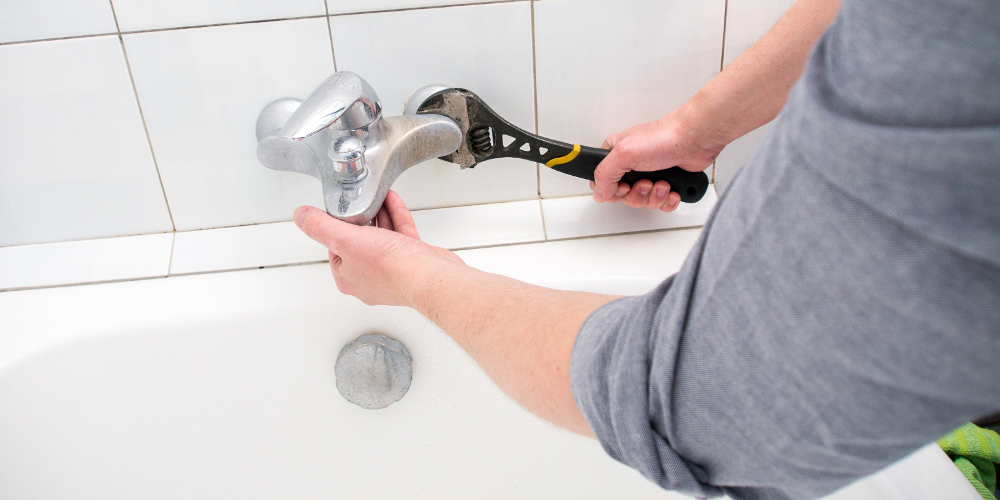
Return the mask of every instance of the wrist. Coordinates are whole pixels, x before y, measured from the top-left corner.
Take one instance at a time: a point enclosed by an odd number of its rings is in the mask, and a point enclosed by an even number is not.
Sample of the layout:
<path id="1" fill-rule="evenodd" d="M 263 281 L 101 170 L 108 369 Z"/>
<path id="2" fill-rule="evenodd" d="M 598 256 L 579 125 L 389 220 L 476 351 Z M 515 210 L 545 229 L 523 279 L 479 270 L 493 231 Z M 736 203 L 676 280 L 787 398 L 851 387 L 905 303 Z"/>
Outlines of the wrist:
<path id="1" fill-rule="evenodd" d="M 462 268 L 468 268 L 465 264 L 431 253 L 416 261 L 408 263 L 407 270 L 404 274 L 404 282 L 402 286 L 405 291 L 403 299 L 405 305 L 414 309 L 427 316 L 436 298 L 440 298 L 445 296 L 443 292 L 446 286 L 453 286 Z"/>
<path id="2" fill-rule="evenodd" d="M 695 145 L 701 150 L 714 156 L 734 139 L 726 128 L 727 121 L 724 115 L 719 113 L 710 93 L 702 89 L 674 111 L 671 115 L 676 114 L 674 119 L 679 123 Z"/>

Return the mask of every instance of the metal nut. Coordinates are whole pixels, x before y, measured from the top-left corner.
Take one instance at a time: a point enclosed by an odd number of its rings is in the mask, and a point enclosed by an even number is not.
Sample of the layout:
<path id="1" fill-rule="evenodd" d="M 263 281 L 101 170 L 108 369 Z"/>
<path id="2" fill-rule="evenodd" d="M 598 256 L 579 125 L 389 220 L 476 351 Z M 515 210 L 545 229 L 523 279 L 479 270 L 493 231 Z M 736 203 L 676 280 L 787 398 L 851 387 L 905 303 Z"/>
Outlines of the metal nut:
<path id="1" fill-rule="evenodd" d="M 378 409 L 386 407 L 402 398 L 409 389 L 412 378 L 411 357 L 403 344 L 382 334 L 365 334 L 344 346 L 340 352 L 335 366 L 336 384 L 339 392 L 346 400 L 367 409 Z"/>

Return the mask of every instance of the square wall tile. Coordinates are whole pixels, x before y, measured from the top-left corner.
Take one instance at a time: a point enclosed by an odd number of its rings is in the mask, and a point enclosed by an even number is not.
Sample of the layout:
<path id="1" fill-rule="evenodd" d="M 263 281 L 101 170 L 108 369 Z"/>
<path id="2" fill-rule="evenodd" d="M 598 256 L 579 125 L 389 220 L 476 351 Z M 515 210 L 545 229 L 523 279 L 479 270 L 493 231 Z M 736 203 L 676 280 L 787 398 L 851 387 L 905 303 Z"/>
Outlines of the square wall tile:
<path id="1" fill-rule="evenodd" d="M 276 1 L 254 0 L 249 1 L 231 0 L 112 0 L 119 25 L 122 31 L 131 31 L 254 21 L 325 15 L 326 11 L 324 0 L 288 0 Z"/>
<path id="2" fill-rule="evenodd" d="M 338 70 L 355 72 L 369 82 L 378 93 L 386 116 L 400 115 L 409 96 L 418 89 L 428 84 L 442 84 L 470 89 L 481 97 L 504 118 L 527 130 L 534 129 L 530 5 L 526 2 L 517 2 L 330 17 Z M 495 159 L 463 171 L 455 164 L 434 160 L 415 166 L 403 174 L 393 186 L 410 208 L 415 209 L 529 199 L 537 197 L 536 167 L 534 163 L 513 159 Z M 373 29 L 382 35 L 370 37 Z"/>
<path id="3" fill-rule="evenodd" d="M 259 112 L 272 100 L 284 97 L 304 98 L 334 71 L 326 20 L 318 18 L 176 30 L 125 35 L 124 39 L 138 94 L 177 231 L 289 220 L 295 207 L 305 204 L 323 205 L 320 181 L 300 173 L 272 171 L 257 162 L 255 125 Z"/>
<path id="4" fill-rule="evenodd" d="M 117 35 L 0 46 L 0 160 L 0 246 L 171 231 L 172 226 Z"/>
<path id="5" fill-rule="evenodd" d="M 547 0 L 535 3 L 535 21 L 538 106 L 538 127 L 541 135 L 573 143 L 599 147 L 607 136 L 641 123 L 662 117 L 684 102 L 719 72 L 722 50 L 725 0 L 628 0 L 612 2 L 601 0 Z M 548 197 L 590 193 L 588 182 L 540 168 L 541 196 Z"/>
<path id="6" fill-rule="evenodd" d="M 307 236 L 292 222 L 272 223 L 194 231 L 177 232 L 170 270 L 171 275 L 293 264 L 328 260 L 328 250 Z"/>
<path id="7" fill-rule="evenodd" d="M 752 155 L 771 129 L 771 123 L 768 123 L 731 142 L 719 155 L 715 163 L 716 173 L 715 181 L 716 187 L 720 194 L 725 192 L 734 177 L 741 167 Z"/>
<path id="8" fill-rule="evenodd" d="M 391 10 L 410 9 L 454 5 L 461 4 L 488 3 L 506 0 L 328 0 L 329 10 L 330 14 L 357 13 Z"/>
<path id="9" fill-rule="evenodd" d="M 421 239 L 429 244 L 450 249 L 456 249 L 541 241 L 545 240 L 539 200 L 523 201 L 414 211 L 412 214 Z"/>
<path id="10" fill-rule="evenodd" d="M 156 234 L 19 246 L 0 248 L 0 290 L 52 286 L 167 276 L 173 238 L 173 233 Z"/>
<path id="11" fill-rule="evenodd" d="M 704 197 L 696 203 L 681 203 L 675 211 L 669 213 L 643 208 L 632 208 L 620 203 L 595 203 L 591 196 L 570 197 L 541 200 L 548 239 L 561 239 L 641 231 L 700 226 L 706 222 L 718 199 L 716 192 L 711 185 Z"/>
<path id="12" fill-rule="evenodd" d="M 43 1 L 11 0 L 0 2 L 0 43 L 8 42 L 111 33 L 117 32 L 111 6 L 108 0 L 47 0 Z"/>

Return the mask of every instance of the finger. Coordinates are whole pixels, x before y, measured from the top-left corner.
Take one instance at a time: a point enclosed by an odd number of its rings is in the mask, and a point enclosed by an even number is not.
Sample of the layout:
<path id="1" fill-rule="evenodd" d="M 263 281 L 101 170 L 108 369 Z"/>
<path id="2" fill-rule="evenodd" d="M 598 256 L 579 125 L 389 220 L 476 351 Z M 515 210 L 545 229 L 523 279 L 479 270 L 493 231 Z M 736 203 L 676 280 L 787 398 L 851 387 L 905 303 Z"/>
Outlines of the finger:
<path id="1" fill-rule="evenodd" d="M 393 230 L 393 226 L 391 218 L 384 204 L 380 208 L 376 215 L 376 226 L 380 228 L 385 229 L 392 231 Z"/>
<path id="2" fill-rule="evenodd" d="M 622 155 L 618 149 L 612 149 L 611 153 L 599 164 L 594 173 L 595 177 L 595 198 L 599 201 L 607 201 L 616 194 L 616 185 L 623 175 L 631 169 L 622 159 Z"/>
<path id="3" fill-rule="evenodd" d="M 635 208 L 643 207 L 648 203 L 653 185 L 653 182 L 647 179 L 641 179 L 633 184 L 630 191 L 623 197 L 622 201 L 628 206 Z"/>
<path id="4" fill-rule="evenodd" d="M 612 149 L 617 142 L 620 135 L 620 133 L 616 133 L 609 136 L 605 139 L 602 145 L 602 149 Z"/>
<path id="5" fill-rule="evenodd" d="M 607 201 L 615 202 L 620 201 L 624 196 L 630 192 L 631 186 L 624 182 L 619 182 L 612 198 Z"/>
<path id="6" fill-rule="evenodd" d="M 331 252 L 338 253 L 338 249 L 358 230 L 358 226 L 333 218 L 324 211 L 313 207 L 305 206 L 296 209 L 293 219 L 297 226 L 308 236 L 328 248 Z"/>
<path id="7" fill-rule="evenodd" d="M 670 184 L 665 181 L 657 181 L 653 186 L 646 207 L 652 209 L 660 209 L 663 205 L 667 203 L 667 196 L 670 191 Z"/>
<path id="8" fill-rule="evenodd" d="M 680 195 L 675 192 L 670 192 L 667 198 L 667 202 L 661 209 L 662 211 L 667 212 L 671 212 L 677 209 L 679 205 L 680 201 Z"/>
<path id="9" fill-rule="evenodd" d="M 402 234 L 420 240 L 419 235 L 416 228 L 415 223 L 410 212 L 401 198 L 396 192 L 389 190 L 383 205 L 391 219 L 393 230 Z"/>

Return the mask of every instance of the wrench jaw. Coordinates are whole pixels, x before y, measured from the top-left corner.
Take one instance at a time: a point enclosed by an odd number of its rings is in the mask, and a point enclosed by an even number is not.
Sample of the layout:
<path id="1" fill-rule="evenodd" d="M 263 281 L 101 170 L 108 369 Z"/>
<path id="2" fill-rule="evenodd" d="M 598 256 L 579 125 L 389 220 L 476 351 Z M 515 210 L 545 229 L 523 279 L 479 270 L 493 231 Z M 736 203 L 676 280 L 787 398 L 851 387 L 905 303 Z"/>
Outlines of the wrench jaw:
<path id="1" fill-rule="evenodd" d="M 414 114 L 436 114 L 445 116 L 452 119 L 458 124 L 462 134 L 462 144 L 455 152 L 439 158 L 445 161 L 457 164 L 463 169 L 474 167 L 480 161 L 470 148 L 469 139 L 469 131 L 471 127 L 469 108 L 469 98 L 478 99 L 475 95 L 465 89 L 453 88 L 445 88 L 426 97 L 417 106 L 408 101 L 406 109 L 408 113 L 412 110 Z M 411 99 L 420 97 L 421 91 L 417 91 Z"/>

